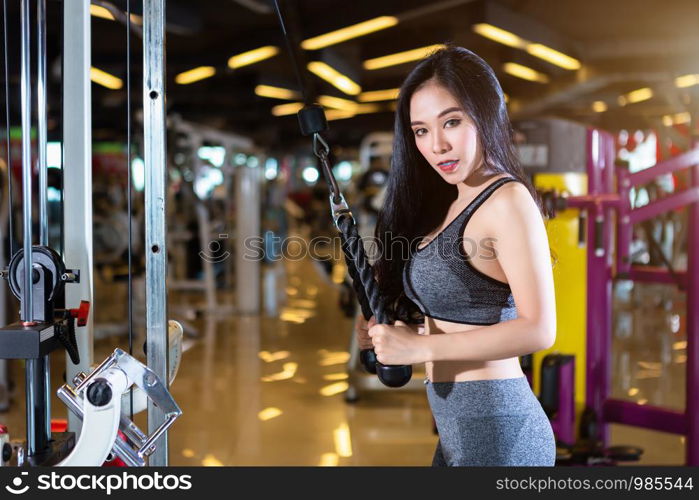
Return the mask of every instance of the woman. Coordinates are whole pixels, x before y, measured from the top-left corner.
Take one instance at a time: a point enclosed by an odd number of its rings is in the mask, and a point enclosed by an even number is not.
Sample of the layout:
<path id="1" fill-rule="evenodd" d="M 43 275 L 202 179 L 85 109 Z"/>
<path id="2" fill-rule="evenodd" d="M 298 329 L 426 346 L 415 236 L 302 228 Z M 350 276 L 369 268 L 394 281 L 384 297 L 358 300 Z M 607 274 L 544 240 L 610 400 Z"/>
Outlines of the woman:
<path id="1" fill-rule="evenodd" d="M 386 364 L 426 363 L 426 391 L 440 437 L 433 461 L 433 466 L 490 465 L 553 466 L 555 461 L 555 441 L 551 426 L 520 367 L 519 356 L 551 347 L 555 339 L 556 322 L 554 289 L 548 240 L 535 190 L 521 170 L 515 155 L 503 93 L 492 69 L 477 55 L 461 47 L 447 47 L 422 60 L 410 73 L 401 88 L 395 120 L 393 157 L 385 204 L 377 222 L 376 236 L 382 253 L 374 267 L 380 289 L 400 318 L 392 325 L 360 324 L 358 331 L 360 348 L 374 348 L 379 362 Z M 409 252 L 397 253 L 397 242 L 407 243 Z M 424 329 L 413 323 L 418 317 L 424 318 Z"/>

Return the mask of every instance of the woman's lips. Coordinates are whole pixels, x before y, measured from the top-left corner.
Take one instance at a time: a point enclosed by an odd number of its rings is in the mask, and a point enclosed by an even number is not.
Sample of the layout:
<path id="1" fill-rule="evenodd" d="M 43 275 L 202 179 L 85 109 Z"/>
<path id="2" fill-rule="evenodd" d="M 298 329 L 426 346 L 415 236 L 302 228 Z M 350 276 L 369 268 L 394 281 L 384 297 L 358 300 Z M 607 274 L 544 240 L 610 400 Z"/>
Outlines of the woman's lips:
<path id="1" fill-rule="evenodd" d="M 439 169 L 442 171 L 447 173 L 456 170 L 456 169 L 458 165 L 458 160 L 449 160 L 451 161 L 442 162 L 438 164 Z"/>

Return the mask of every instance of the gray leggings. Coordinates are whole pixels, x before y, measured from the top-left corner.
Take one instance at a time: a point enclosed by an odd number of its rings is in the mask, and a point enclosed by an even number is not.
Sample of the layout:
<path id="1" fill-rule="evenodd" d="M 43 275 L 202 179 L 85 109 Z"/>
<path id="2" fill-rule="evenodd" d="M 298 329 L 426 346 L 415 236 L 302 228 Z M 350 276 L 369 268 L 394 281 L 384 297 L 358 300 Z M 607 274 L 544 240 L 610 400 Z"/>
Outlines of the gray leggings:
<path id="1" fill-rule="evenodd" d="M 551 425 L 537 398 L 532 391 L 525 376 L 518 378 L 455 382 L 426 382 L 428 399 L 436 422 L 439 438 L 432 465 L 437 466 L 554 466 L 556 451 L 555 440 Z"/>

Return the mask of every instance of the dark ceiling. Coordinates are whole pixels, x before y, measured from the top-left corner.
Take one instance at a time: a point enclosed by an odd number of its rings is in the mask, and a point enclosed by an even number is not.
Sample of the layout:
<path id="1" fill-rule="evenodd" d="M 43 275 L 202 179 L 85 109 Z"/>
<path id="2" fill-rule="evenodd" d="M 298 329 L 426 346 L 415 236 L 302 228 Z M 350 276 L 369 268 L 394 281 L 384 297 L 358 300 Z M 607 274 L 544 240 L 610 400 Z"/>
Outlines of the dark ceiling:
<path id="1" fill-rule="evenodd" d="M 289 26 L 297 41 L 382 15 L 395 15 L 401 20 L 397 26 L 333 46 L 332 51 L 356 70 L 363 91 L 398 87 L 414 62 L 372 71 L 360 69 L 362 60 L 436 43 L 451 42 L 470 48 L 493 65 L 509 98 L 512 118 L 551 115 L 569 118 L 609 129 L 658 127 L 662 115 L 697 110 L 699 85 L 681 90 L 673 84 L 675 76 L 699 72 L 699 0 L 446 0 L 283 0 Z M 264 147 L 281 147 L 296 141 L 299 136 L 295 116 L 274 117 L 269 110 L 282 101 L 255 96 L 253 88 L 262 81 L 274 80 L 295 85 L 290 62 L 270 0 L 167 0 L 167 104 L 169 111 L 181 114 L 185 119 L 244 134 Z M 578 71 L 566 71 L 519 50 L 491 41 L 471 31 L 473 23 L 488 21 L 533 41 L 544 42 L 580 60 L 584 66 Z M 126 32 L 122 23 L 92 17 L 93 65 L 125 80 Z M 125 129 L 125 90 L 113 91 L 93 84 L 95 139 L 119 139 Z M 393 128 L 391 111 L 331 121 L 331 139 L 340 144 L 356 145 L 365 133 Z M 60 2 L 52 1 L 49 6 L 49 53 L 53 118 L 60 117 Z M 13 103 L 18 101 L 19 38 L 17 5 L 13 5 L 8 16 L 11 77 Z M 229 56 L 265 45 L 278 45 L 283 51 L 271 59 L 235 70 L 226 68 Z M 518 62 L 549 75 L 548 84 L 529 82 L 503 73 L 502 64 L 507 61 Z M 215 66 L 216 76 L 188 85 L 175 84 L 175 74 L 203 65 Z M 132 82 L 135 108 L 140 97 L 141 41 L 135 33 L 132 37 Z M 642 87 L 652 87 L 655 97 L 641 103 L 619 106 L 617 96 Z M 310 73 L 306 76 L 317 93 L 347 97 Z M 599 99 L 609 104 L 607 112 L 595 113 L 590 106 Z M 125 9 L 125 0 L 112 1 L 117 8 Z M 19 119 L 17 105 L 13 105 L 13 122 Z M 307 60 L 319 54 L 300 51 Z M 141 2 L 135 0 L 132 9 L 138 14 Z"/>

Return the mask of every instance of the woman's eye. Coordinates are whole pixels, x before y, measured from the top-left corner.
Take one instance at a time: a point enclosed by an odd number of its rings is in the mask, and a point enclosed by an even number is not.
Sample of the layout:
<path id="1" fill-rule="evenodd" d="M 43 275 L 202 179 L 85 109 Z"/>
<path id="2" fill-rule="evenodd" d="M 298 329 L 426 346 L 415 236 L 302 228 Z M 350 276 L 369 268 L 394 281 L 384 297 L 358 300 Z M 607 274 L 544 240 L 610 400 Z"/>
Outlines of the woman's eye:
<path id="1" fill-rule="evenodd" d="M 462 120 L 456 119 L 450 119 L 445 122 L 445 126 L 454 127 L 459 125 L 461 121 Z"/>
<path id="2" fill-rule="evenodd" d="M 414 132 L 415 135 L 419 137 L 420 136 L 424 135 L 426 133 L 426 129 L 422 128 L 418 129 L 417 128 Z"/>

